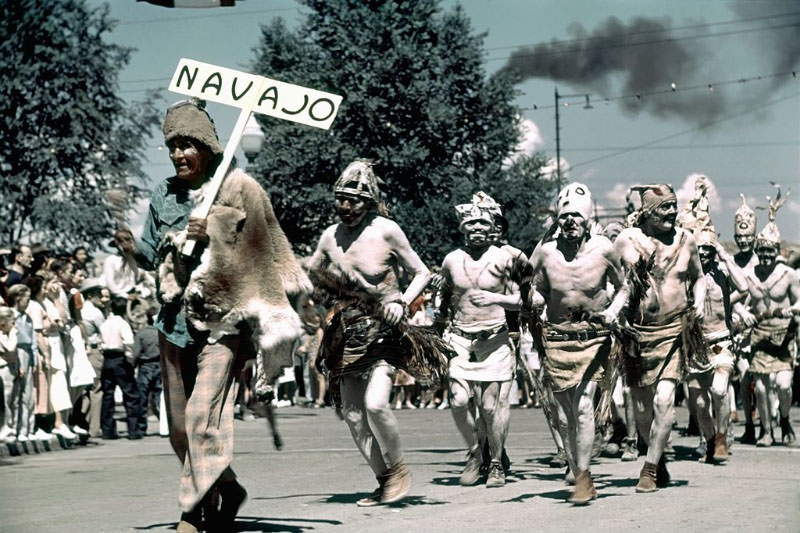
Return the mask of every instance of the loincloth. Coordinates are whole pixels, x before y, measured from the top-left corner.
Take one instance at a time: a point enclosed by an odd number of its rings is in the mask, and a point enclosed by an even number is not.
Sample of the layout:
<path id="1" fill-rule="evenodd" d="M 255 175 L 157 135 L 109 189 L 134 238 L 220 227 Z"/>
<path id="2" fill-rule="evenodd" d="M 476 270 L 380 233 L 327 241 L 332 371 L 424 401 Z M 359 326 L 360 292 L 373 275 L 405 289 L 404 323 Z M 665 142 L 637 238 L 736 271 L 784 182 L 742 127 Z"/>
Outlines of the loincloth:
<path id="1" fill-rule="evenodd" d="M 450 359 L 449 366 L 449 375 L 451 379 L 464 381 L 499 382 L 511 380 L 515 371 L 515 356 L 511 345 L 507 328 L 499 326 L 481 331 L 465 331 L 452 327 L 445 332 L 442 339 L 449 344 L 456 356 Z"/>
<path id="2" fill-rule="evenodd" d="M 795 354 L 794 332 L 797 324 L 788 319 L 785 324 L 773 325 L 758 324 L 753 327 L 750 337 L 752 356 L 750 368 L 750 372 L 756 374 L 766 374 L 793 369 Z"/>
<path id="3" fill-rule="evenodd" d="M 732 369 L 734 365 L 735 359 L 734 355 L 732 351 L 733 341 L 729 330 L 721 330 L 721 331 L 706 335 L 705 338 L 709 348 L 709 356 L 712 367 L 715 368 L 727 367 Z"/>
<path id="4" fill-rule="evenodd" d="M 625 352 L 625 364 L 629 385 L 637 387 L 645 387 L 653 384 L 662 379 L 671 379 L 679 382 L 684 377 L 685 367 L 682 349 L 683 343 L 681 334 L 683 325 L 680 314 L 667 324 L 650 326 L 634 324 L 632 326 L 639 334 L 638 342 L 627 344 Z"/>
<path id="5" fill-rule="evenodd" d="M 604 375 L 612 345 L 612 338 L 609 331 L 586 329 L 583 325 L 548 325 L 544 338 L 545 354 L 543 361 L 546 382 L 554 392 L 560 392 L 589 381 L 600 381 Z"/>

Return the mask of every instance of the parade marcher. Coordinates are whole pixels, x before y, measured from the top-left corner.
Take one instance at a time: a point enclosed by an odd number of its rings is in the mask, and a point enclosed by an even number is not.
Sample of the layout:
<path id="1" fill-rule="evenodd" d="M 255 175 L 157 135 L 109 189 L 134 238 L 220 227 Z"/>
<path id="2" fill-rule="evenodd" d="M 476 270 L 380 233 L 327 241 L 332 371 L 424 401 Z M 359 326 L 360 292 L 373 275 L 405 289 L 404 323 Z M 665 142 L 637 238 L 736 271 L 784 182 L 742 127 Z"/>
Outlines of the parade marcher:
<path id="1" fill-rule="evenodd" d="M 694 238 L 689 232 L 676 226 L 677 198 L 670 185 L 656 184 L 635 187 L 641 194 L 641 208 L 629 218 L 634 224 L 620 233 L 615 243 L 628 279 L 630 293 L 627 311 L 628 321 L 638 334 L 631 335 L 625 348 L 626 370 L 636 411 L 637 427 L 649 448 L 636 488 L 636 492 L 653 492 L 669 484 L 669 476 L 663 454 L 671 429 L 676 385 L 683 377 L 687 364 L 706 355 L 696 348 L 703 345 L 698 323 L 702 319 L 705 299 L 705 284 Z"/>
<path id="2" fill-rule="evenodd" d="M 796 355 L 796 342 L 797 322 L 796 315 L 800 314 L 800 274 L 777 259 L 780 254 L 780 233 L 775 220 L 776 213 L 785 200 L 781 195 L 779 189 L 775 199 L 769 202 L 769 221 L 757 236 L 755 248 L 759 261 L 752 274 L 748 276 L 751 307 L 758 321 L 752 329 L 750 341 L 752 352 L 750 371 L 754 375 L 756 386 L 756 401 L 764 434 L 757 442 L 757 446 L 771 446 L 775 440 L 772 431 L 772 419 L 769 407 L 768 392 L 774 379 L 777 390 L 782 442 L 792 443 L 797 439 L 789 419 L 792 390 L 792 376 Z"/>
<path id="3" fill-rule="evenodd" d="M 428 284 L 430 273 L 410 244 L 404 232 L 397 223 L 389 219 L 371 162 L 357 159 L 347 166 L 334 184 L 334 196 L 340 221 L 325 230 L 309 263 L 309 270 L 319 279 L 314 283 L 334 295 L 333 307 L 326 320 L 322 351 L 328 371 L 331 396 L 347 424 L 356 443 L 378 480 L 379 486 L 373 493 L 357 502 L 360 507 L 399 501 L 409 492 L 411 477 L 401 449 L 396 417 L 389 406 L 396 367 L 407 369 L 408 347 L 403 345 L 399 329 L 408 317 L 408 307 Z M 351 297 L 335 296 L 337 290 L 323 280 L 332 275 L 354 289 Z M 405 291 L 401 291 L 398 281 L 400 267 L 412 279 Z M 370 306 L 366 298 L 374 300 Z"/>
<path id="4" fill-rule="evenodd" d="M 441 303 L 435 321 L 440 329 L 449 324 L 442 337 L 458 355 L 450 360 L 450 402 L 454 420 L 468 447 L 466 464 L 458 482 L 463 485 L 474 485 L 479 479 L 482 460 L 479 437 L 485 435 L 488 443 L 491 462 L 486 481 L 486 487 L 497 487 L 506 484 L 502 458 L 510 414 L 509 395 L 516 361 L 509 337 L 506 310 L 518 311 L 520 307 L 519 292 L 510 290 L 514 258 L 509 252 L 494 245 L 497 231 L 491 211 L 480 206 L 481 193 L 473 197 L 473 203 L 456 205 L 460 231 L 464 234 L 465 245 L 447 254 L 442 265 L 443 281 Z"/>
<path id="5" fill-rule="evenodd" d="M 755 444 L 757 439 L 753 419 L 754 408 L 752 395 L 753 377 L 749 369 L 752 354 L 749 342 L 750 337 L 749 332 L 756 321 L 755 317 L 747 306 L 748 293 L 738 292 L 732 295 L 733 307 L 733 325 L 738 331 L 734 336 L 734 349 L 737 360 L 736 364 L 739 374 L 740 395 L 745 421 L 745 432 L 740 438 L 741 442 L 747 444 Z M 756 212 L 748 206 L 744 195 L 740 195 L 742 204 L 735 213 L 734 222 L 734 240 L 737 246 L 738 250 L 733 257 L 735 264 L 742 270 L 745 275 L 753 275 L 754 269 L 759 264 L 758 257 L 754 251 L 755 240 L 757 231 Z"/>
<path id="6" fill-rule="evenodd" d="M 178 532 L 196 532 L 205 517 L 217 530 L 231 530 L 237 513 L 247 496 L 230 465 L 233 458 L 233 396 L 230 389 L 238 366 L 254 354 L 256 344 L 262 357 L 271 363 L 291 365 L 291 349 L 301 330 L 299 319 L 290 305 L 286 294 L 310 291 L 310 283 L 303 273 L 279 224 L 265 190 L 252 178 L 236 167 L 227 173 L 207 219 L 189 217 L 192 210 L 200 204 L 224 155 L 213 122 L 201 102 L 190 100 L 177 103 L 168 109 L 161 129 L 176 173 L 157 185 L 152 195 L 144 230 L 137 244 L 136 258 L 142 268 L 158 271 L 161 307 L 155 325 L 159 333 L 163 385 L 171 444 L 182 465 L 179 498 L 182 514 Z M 187 238 L 200 244 L 190 258 L 180 253 Z M 222 501 L 217 509 L 217 493 Z"/>
<path id="7" fill-rule="evenodd" d="M 701 435 L 705 440 L 705 451 L 700 460 L 709 463 L 726 461 L 728 457 L 728 445 L 727 440 L 730 417 L 730 402 L 728 396 L 729 380 L 733 369 L 734 359 L 730 350 L 732 342 L 731 335 L 732 321 L 731 296 L 735 291 L 746 292 L 748 287 L 746 278 L 733 259 L 720 244 L 707 212 L 700 214 L 701 206 L 695 212 L 694 222 L 683 228 L 693 231 L 704 276 L 706 288 L 704 306 L 703 335 L 709 350 L 708 364 L 701 368 L 689 368 L 687 380 L 689 395 L 690 411 L 694 413 Z M 700 202 L 707 211 L 708 202 Z M 716 423 L 712 418 L 711 409 L 712 405 Z"/>
<path id="8" fill-rule="evenodd" d="M 539 343 L 544 346 L 543 362 L 545 377 L 554 395 L 559 429 L 567 454 L 570 469 L 575 478 L 575 488 L 568 501 L 577 504 L 584 504 L 597 497 L 589 469 L 595 433 L 594 397 L 610 354 L 613 340 L 609 327 L 616 327 L 622 308 L 626 301 L 627 291 L 620 289 L 623 284 L 620 262 L 613 245 L 607 237 L 590 233 L 591 195 L 587 186 L 573 182 L 560 191 L 556 201 L 558 232 L 556 238 L 537 247 L 531 258 L 535 290 L 543 296 L 546 307 L 546 321 Z M 610 282 L 616 291 L 613 299 L 606 289 Z"/>

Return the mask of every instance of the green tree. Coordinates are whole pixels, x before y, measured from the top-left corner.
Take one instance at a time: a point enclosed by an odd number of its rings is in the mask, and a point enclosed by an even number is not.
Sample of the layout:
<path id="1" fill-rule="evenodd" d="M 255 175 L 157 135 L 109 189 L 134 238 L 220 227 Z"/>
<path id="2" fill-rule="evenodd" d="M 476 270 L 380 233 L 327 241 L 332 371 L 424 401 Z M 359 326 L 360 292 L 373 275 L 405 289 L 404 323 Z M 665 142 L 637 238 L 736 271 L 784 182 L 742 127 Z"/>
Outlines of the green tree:
<path id="1" fill-rule="evenodd" d="M 84 0 L 18 0 L 0 3 L 0 70 L 4 75 L 0 87 L 0 116 L 5 127 L 0 134 L 0 239 L 7 243 L 22 240 L 42 241 L 52 246 L 65 248 L 84 243 L 94 248 L 107 241 L 114 225 L 124 222 L 126 207 L 146 193 L 142 188 L 147 178 L 141 168 L 149 131 L 159 121 L 152 94 L 142 100 L 129 105 L 118 96 L 118 73 L 128 62 L 133 49 L 110 44 L 104 40 L 115 24 L 109 17 L 108 5 L 91 10 Z"/>
<path id="2" fill-rule="evenodd" d="M 303 0 L 309 14 L 296 31 L 290 31 L 280 18 L 263 27 L 253 69 L 266 76 L 344 95 L 338 117 L 329 131 L 320 131 L 259 115 L 267 137 L 264 149 L 256 161 L 254 173 L 269 190 L 285 231 L 300 253 L 312 251 L 323 228 L 334 221 L 331 186 L 342 169 L 356 157 L 374 158 L 376 173 L 382 178 L 390 212 L 405 230 L 414 246 L 429 264 L 438 264 L 460 239 L 452 205 L 466 201 L 481 187 L 520 209 L 509 217 L 517 225 L 512 234 L 531 238 L 541 233 L 540 205 L 548 203 L 552 196 L 552 184 L 540 176 L 541 157 L 525 158 L 506 170 L 502 163 L 519 141 L 519 110 L 514 104 L 513 79 L 504 74 L 486 76 L 482 34 L 475 34 L 462 8 L 443 11 L 438 0 L 401 1 L 397 0 Z M 522 197 L 532 203 L 525 206 L 506 194 L 502 184 L 517 190 L 531 188 Z"/>

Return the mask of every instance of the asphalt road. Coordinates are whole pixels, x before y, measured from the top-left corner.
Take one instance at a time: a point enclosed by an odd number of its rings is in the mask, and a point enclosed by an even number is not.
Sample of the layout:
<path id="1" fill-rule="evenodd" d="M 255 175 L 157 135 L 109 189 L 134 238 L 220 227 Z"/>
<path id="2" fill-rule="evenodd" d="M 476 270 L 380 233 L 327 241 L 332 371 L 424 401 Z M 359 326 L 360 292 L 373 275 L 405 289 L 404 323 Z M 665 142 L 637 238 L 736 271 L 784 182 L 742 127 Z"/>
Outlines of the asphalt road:
<path id="1" fill-rule="evenodd" d="M 574 507 L 565 502 L 570 490 L 563 482 L 563 471 L 547 467 L 553 449 L 541 410 L 514 409 L 507 446 L 513 469 L 505 487 L 488 489 L 483 486 L 461 487 L 457 482 L 466 453 L 448 410 L 397 410 L 406 457 L 413 474 L 412 492 L 404 502 L 391 506 L 358 508 L 354 502 L 376 488 L 375 478 L 354 446 L 346 426 L 331 409 L 278 408 L 279 424 L 286 445 L 282 451 L 275 451 L 264 419 L 236 423 L 236 453 L 233 466 L 250 495 L 236 523 L 240 531 L 320 532 L 325 531 L 604 531 L 608 530 L 677 531 L 800 531 L 800 447 L 775 446 L 765 449 L 736 444 L 726 466 L 703 465 L 690 455 L 698 439 L 673 433 L 675 457 L 669 465 L 673 485 L 652 494 L 636 494 L 634 488 L 642 462 L 623 463 L 619 459 L 602 457 L 591 467 L 600 498 L 587 507 Z M 0 456 L 0 529 L 3 533 L 172 531 L 178 519 L 177 490 L 179 467 L 166 439 L 153 435 L 139 441 L 101 441 L 72 449 L 19 457 Z M 800 431 L 800 408 L 792 409 L 793 426 Z M 678 426 L 685 426 L 685 409 L 678 407 Z"/>

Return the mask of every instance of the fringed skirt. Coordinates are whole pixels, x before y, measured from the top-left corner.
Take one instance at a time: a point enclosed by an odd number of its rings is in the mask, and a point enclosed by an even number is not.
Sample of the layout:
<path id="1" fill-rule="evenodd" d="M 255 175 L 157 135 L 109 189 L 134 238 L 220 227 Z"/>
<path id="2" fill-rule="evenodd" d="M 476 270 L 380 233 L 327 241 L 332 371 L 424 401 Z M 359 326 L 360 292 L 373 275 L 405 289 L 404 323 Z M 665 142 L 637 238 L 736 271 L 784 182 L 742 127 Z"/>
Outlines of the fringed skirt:
<path id="1" fill-rule="evenodd" d="M 753 327 L 750 337 L 752 356 L 750 372 L 756 374 L 767 374 L 792 369 L 795 357 L 794 329 L 790 320 L 783 320 L 774 324 L 758 324 Z"/>
<path id="2" fill-rule="evenodd" d="M 626 370 L 630 386 L 641 387 L 650 386 L 663 379 L 671 379 L 679 382 L 684 376 L 685 368 L 682 351 L 682 322 L 681 317 L 677 315 L 669 324 L 649 326 L 635 324 L 631 326 L 639 333 L 639 339 L 637 343 L 632 343 L 626 351 Z"/>
<path id="3" fill-rule="evenodd" d="M 546 382 L 554 392 L 560 392 L 576 386 L 582 382 L 595 381 L 600 381 L 603 377 L 612 345 L 612 337 L 606 332 L 594 338 L 585 340 L 548 340 L 545 334 L 545 356 L 543 362 Z M 550 325 L 547 333 L 560 335 L 574 332 L 575 328 Z"/>

